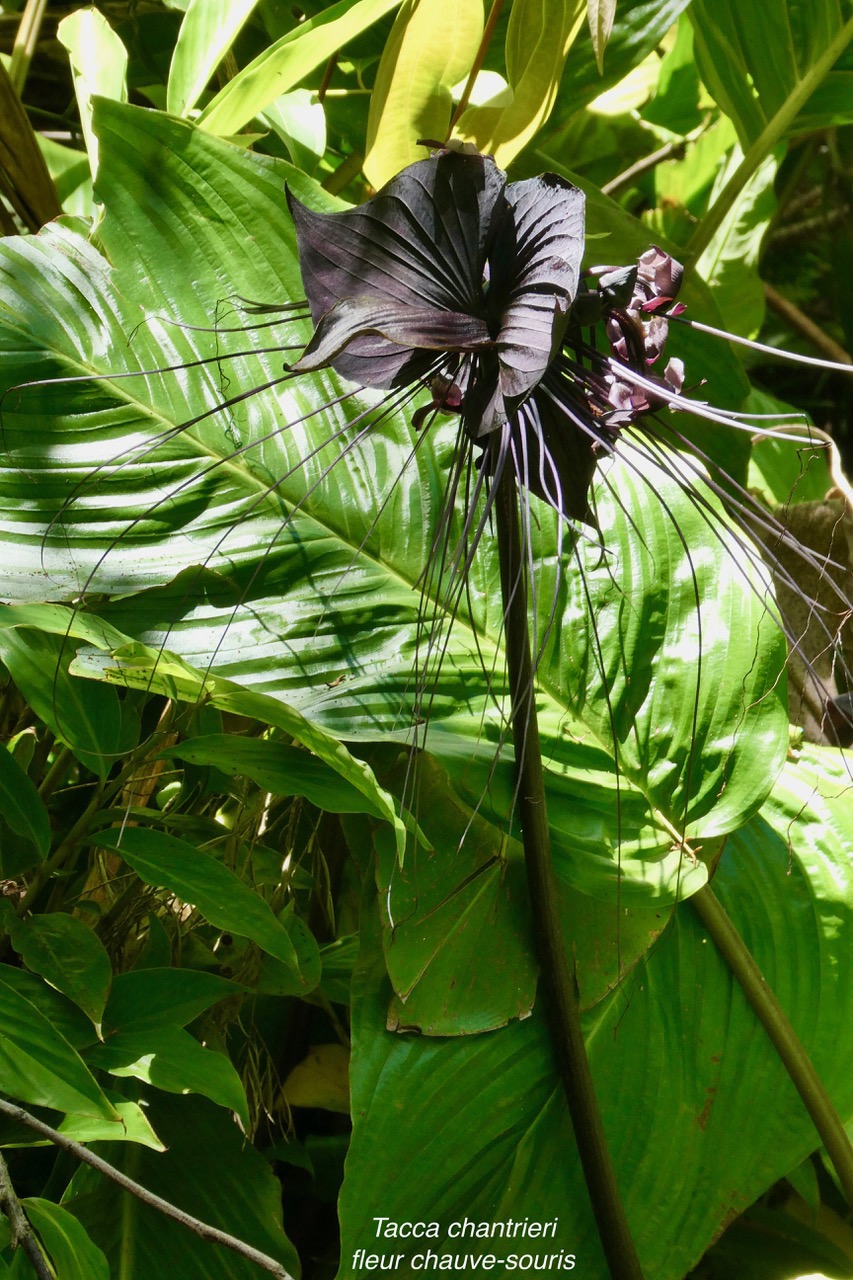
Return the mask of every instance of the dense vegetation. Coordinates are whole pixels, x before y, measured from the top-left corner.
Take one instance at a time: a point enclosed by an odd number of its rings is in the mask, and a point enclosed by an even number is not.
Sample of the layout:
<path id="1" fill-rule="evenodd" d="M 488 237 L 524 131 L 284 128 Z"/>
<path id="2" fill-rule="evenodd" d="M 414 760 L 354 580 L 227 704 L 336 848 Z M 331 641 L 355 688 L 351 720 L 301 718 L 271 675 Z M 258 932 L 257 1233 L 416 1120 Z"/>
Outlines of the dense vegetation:
<path id="1" fill-rule="evenodd" d="M 537 980 L 506 720 L 505 641 L 497 550 L 487 528 L 459 588 L 446 566 L 464 535 L 465 502 L 445 506 L 458 438 L 453 418 L 411 427 L 424 394 L 359 392 L 329 369 L 293 378 L 285 369 L 312 334 L 303 313 L 280 308 L 305 296 L 284 186 L 316 211 L 359 204 L 446 134 L 474 143 L 517 179 L 549 170 L 586 192 L 586 266 L 631 264 L 654 242 L 684 262 L 686 318 L 810 357 L 807 367 L 672 322 L 668 348 L 686 363 L 686 394 L 719 409 L 716 419 L 661 409 L 657 436 L 626 430 L 596 474 L 590 523 L 566 522 L 530 498 L 531 612 L 548 811 L 566 949 L 575 961 L 586 1043 L 619 1186 L 646 1280 L 853 1276 L 852 1157 L 841 1128 L 853 1119 L 853 826 L 848 741 L 849 508 L 841 458 L 849 453 L 853 132 L 853 15 L 841 0 L 770 0 L 758 7 L 717 0 L 516 0 L 487 14 L 478 0 L 341 0 L 333 6 L 196 0 L 70 11 L 3 5 L 0 131 L 0 408 L 3 563 L 0 569 L 0 1147 L 0 1276 L 132 1280 L 362 1276 L 371 1252 L 403 1276 L 427 1249 L 471 1268 L 513 1254 L 597 1280 L 608 1277 L 555 1065 Z M 820 1112 L 819 1076 L 837 1112 L 817 1130 L 761 1020 L 769 1015 L 742 971 L 745 944 L 775 994 L 801 1092 Z M 265 1256 L 212 1243 L 86 1163 L 81 1145 L 144 1188 Z M 557 1227 L 504 1241 L 491 1227 L 508 1221 Z M 400 1222 L 438 1223 L 425 1240 L 394 1234 Z"/>

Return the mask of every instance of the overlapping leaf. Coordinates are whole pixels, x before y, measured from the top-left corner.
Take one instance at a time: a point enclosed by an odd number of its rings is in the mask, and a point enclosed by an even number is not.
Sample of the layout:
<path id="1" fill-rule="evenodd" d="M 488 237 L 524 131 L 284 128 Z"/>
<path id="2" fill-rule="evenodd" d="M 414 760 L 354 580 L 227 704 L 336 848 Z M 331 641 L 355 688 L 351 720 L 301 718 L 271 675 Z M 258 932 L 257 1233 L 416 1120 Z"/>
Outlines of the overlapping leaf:
<path id="1" fill-rule="evenodd" d="M 343 1280 L 358 1274 L 350 1262 L 357 1247 L 408 1254 L 430 1247 L 438 1254 L 574 1253 L 588 1275 L 606 1274 L 541 1011 L 492 1035 L 442 1039 L 390 1035 L 384 1029 L 389 990 L 384 959 L 368 929 L 354 986 L 353 1111 L 355 1125 L 341 1207 Z M 584 1030 L 609 1144 L 645 1274 L 661 1280 L 682 1280 L 726 1222 L 813 1150 L 817 1135 L 763 1030 L 687 902 L 678 907 L 673 925 L 618 989 L 585 1017 Z M 853 1116 L 853 1081 L 846 1066 L 853 1047 L 853 994 L 838 978 L 853 962 L 853 902 L 850 775 L 832 752 L 813 749 L 786 769 L 762 812 L 729 840 L 713 886 L 794 1024 L 843 1119 Z M 488 1222 L 559 1220 L 554 1239 L 522 1241 L 448 1236 L 452 1221 Z M 375 1214 L 391 1219 L 437 1221 L 441 1232 L 435 1241 L 376 1240 Z M 403 1159 L 410 1176 L 398 1178 Z"/>

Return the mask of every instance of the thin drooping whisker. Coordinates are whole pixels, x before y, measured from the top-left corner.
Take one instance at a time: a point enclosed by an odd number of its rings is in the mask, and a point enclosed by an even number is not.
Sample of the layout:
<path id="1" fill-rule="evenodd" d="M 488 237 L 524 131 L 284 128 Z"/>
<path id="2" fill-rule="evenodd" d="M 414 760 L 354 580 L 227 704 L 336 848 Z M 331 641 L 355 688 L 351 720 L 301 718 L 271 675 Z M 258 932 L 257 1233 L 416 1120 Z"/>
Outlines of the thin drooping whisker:
<path id="1" fill-rule="evenodd" d="M 286 319 L 277 318 L 266 321 L 227 327 L 218 325 L 206 326 L 190 324 L 170 316 L 154 313 L 140 321 L 131 332 L 128 339 L 129 346 L 138 329 L 154 320 L 186 331 L 215 334 L 238 333 L 248 333 L 292 323 L 299 323 L 310 320 L 310 313 L 306 303 L 301 302 L 280 307 L 275 310 L 293 310 L 294 314 Z M 246 312 L 253 313 L 250 308 L 245 308 Z M 242 309 L 234 307 L 234 312 Z"/>
<path id="2" fill-rule="evenodd" d="M 797 539 L 745 489 L 707 455 L 668 424 L 658 422 L 658 431 L 649 423 L 645 426 L 644 435 L 647 442 L 653 441 L 660 447 L 674 439 L 686 450 L 679 455 L 679 461 L 716 495 L 735 521 L 741 520 L 754 529 L 758 529 L 797 556 L 800 560 L 824 578 L 828 569 L 836 569 L 841 575 L 848 572 L 848 567 L 828 556 L 818 554 Z M 834 580 L 827 576 L 826 581 L 831 585 L 833 593 L 844 610 L 853 610 L 853 604 Z M 713 516 L 713 509 L 698 491 L 692 496 L 697 500 L 705 502 L 709 513 Z M 815 607 L 831 613 L 830 606 L 815 602 Z M 718 483 L 714 478 L 715 471 L 725 479 L 725 485 Z M 762 545 L 769 555 L 774 554 L 762 539 Z M 746 545 L 753 548 L 751 538 Z"/>
<path id="3" fill-rule="evenodd" d="M 842 606 L 842 618 L 829 606 L 807 595 L 773 549 L 764 542 L 759 547 L 735 525 L 726 527 L 744 555 L 747 565 L 751 564 L 760 577 L 769 568 L 780 584 L 808 606 L 807 617 L 801 633 L 797 634 L 773 596 L 768 582 L 761 591 L 745 567 L 736 557 L 734 562 L 746 584 L 763 606 L 801 661 L 809 686 L 826 705 L 834 695 L 818 672 L 804 648 L 804 641 L 811 625 L 815 625 L 825 641 L 823 652 L 839 656 L 838 636 L 845 618 L 853 612 L 853 608 L 836 582 L 826 574 L 826 562 L 792 537 L 779 522 L 769 519 L 764 524 L 765 529 L 819 573 L 820 580 L 828 585 Z M 683 490 L 696 509 L 702 514 L 709 529 L 728 553 L 729 549 L 719 527 L 719 513 L 695 485 L 683 485 Z M 667 454 L 660 452 L 658 442 L 646 432 L 647 453 L 631 442 L 639 455 L 659 464 L 666 464 Z M 696 471 L 697 478 L 726 503 L 731 503 L 731 497 L 704 475 L 692 459 L 681 458 Z M 820 616 L 820 612 L 836 617 L 835 626 L 831 629 Z M 742 517 L 755 522 L 755 513 L 741 506 Z"/>
<path id="4" fill-rule="evenodd" d="M 612 357 L 607 363 L 618 378 L 647 392 L 654 401 L 663 402 L 672 408 L 691 413 L 710 421 L 752 433 L 753 429 L 746 415 L 722 409 L 713 410 L 704 402 L 696 401 L 667 389 L 665 385 L 644 377 L 635 370 Z M 798 438 L 787 432 L 775 432 L 768 429 L 762 433 L 768 438 L 776 438 L 809 445 L 813 443 L 813 437 L 809 436 Z"/>
<path id="5" fill-rule="evenodd" d="M 853 374 L 853 364 L 829 360 L 824 358 L 808 356 L 782 349 L 734 334 L 681 315 L 669 315 L 668 319 L 705 333 L 771 356 L 782 360 L 842 373 L 849 375 Z"/>

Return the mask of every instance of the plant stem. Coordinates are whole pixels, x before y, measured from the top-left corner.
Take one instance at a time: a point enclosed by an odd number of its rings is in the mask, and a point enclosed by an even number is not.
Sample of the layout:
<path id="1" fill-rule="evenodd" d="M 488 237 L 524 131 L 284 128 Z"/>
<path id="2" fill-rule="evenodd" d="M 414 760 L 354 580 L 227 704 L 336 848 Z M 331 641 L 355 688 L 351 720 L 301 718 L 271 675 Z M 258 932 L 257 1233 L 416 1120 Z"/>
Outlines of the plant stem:
<path id="1" fill-rule="evenodd" d="M 853 1150 L 840 1118 L 806 1051 L 758 966 L 723 907 L 710 888 L 705 886 L 690 898 L 703 924 L 743 990 L 749 1003 L 765 1030 L 800 1096 L 831 1159 L 849 1205 L 853 1206 Z"/>
<path id="2" fill-rule="evenodd" d="M 551 1040 L 566 1096 L 581 1162 L 605 1257 L 613 1280 L 642 1280 L 642 1273 L 619 1194 L 599 1110 L 583 1038 L 574 970 L 569 967 L 560 920 L 558 889 L 552 863 L 529 638 L 526 577 L 520 537 L 515 476 L 507 462 L 497 480 L 495 515 L 501 578 L 513 738 L 516 762 L 518 798 L 533 928 L 550 1027 Z"/>
<path id="3" fill-rule="evenodd" d="M 31 1263 L 38 1280 L 53 1280 L 53 1275 L 13 1188 L 6 1163 L 0 1152 L 0 1208 L 7 1216 L 11 1229 L 11 1242 L 13 1250 L 21 1246 Z"/>
<path id="4" fill-rule="evenodd" d="M 447 133 L 447 140 L 451 137 L 453 131 L 467 108 L 474 85 L 485 60 L 503 5 L 504 0 L 493 0 L 484 28 L 483 35 L 463 92 L 454 112 Z"/>
<path id="5" fill-rule="evenodd" d="M 737 198 L 761 163 L 792 124 L 802 107 L 831 69 L 853 37 L 853 18 L 850 18 L 838 31 L 821 56 L 799 82 L 747 151 L 742 161 L 696 230 L 687 247 L 687 254 L 694 264 L 710 243 Z"/>
<path id="6" fill-rule="evenodd" d="M 30 1128 L 82 1162 L 86 1163 L 146 1204 L 178 1222 L 201 1238 L 230 1249 L 281 1280 L 292 1280 L 289 1274 L 277 1260 L 239 1239 L 194 1217 L 136 1182 L 82 1145 L 68 1138 L 16 1105 L 0 1098 L 0 1112 Z"/>

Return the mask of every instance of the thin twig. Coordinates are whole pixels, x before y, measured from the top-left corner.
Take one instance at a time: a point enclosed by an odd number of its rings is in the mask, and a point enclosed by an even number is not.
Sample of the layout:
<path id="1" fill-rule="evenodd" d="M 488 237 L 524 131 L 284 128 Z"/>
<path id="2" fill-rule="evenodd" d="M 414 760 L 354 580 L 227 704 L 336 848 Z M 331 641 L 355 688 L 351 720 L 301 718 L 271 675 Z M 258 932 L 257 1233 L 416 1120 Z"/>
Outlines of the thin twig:
<path id="1" fill-rule="evenodd" d="M 230 1249 L 281 1280 L 294 1280 L 277 1260 L 239 1239 L 194 1217 L 136 1182 L 82 1145 L 68 1138 L 16 1105 L 0 1099 L 0 1112 L 30 1128 L 82 1162 L 89 1165 L 146 1204 L 178 1222 L 201 1238 Z"/>
<path id="2" fill-rule="evenodd" d="M 684 155 L 687 143 L 690 139 L 686 138 L 669 142 L 657 150 L 641 158 L 601 187 L 602 193 L 609 196 L 649 170 L 655 168 L 659 163 L 672 158 L 681 159 Z"/>
<path id="3" fill-rule="evenodd" d="M 467 107 L 478 75 L 483 66 L 503 5 L 503 0 L 493 0 L 489 14 L 484 27 L 484 32 L 461 97 L 453 114 L 447 133 L 448 141 Z"/>
<path id="4" fill-rule="evenodd" d="M 826 358 L 838 363 L 850 365 L 853 361 L 848 352 L 826 333 L 797 307 L 768 284 L 764 283 L 765 297 L 768 305 L 773 311 L 815 346 Z"/>
<path id="5" fill-rule="evenodd" d="M 834 1167 L 849 1205 L 853 1207 L 853 1149 L 840 1118 L 805 1049 L 759 967 L 737 931 L 732 921 L 707 884 L 690 899 L 703 924 L 743 990 L 748 1002 L 764 1028 L 803 1102 Z"/>
<path id="6" fill-rule="evenodd" d="M 534 935 L 549 1018 L 551 1038 L 568 1105 L 589 1196 L 612 1280 L 642 1280 L 642 1273 L 618 1189 L 601 1118 L 583 1038 L 575 973 L 569 966 L 559 914 L 558 888 L 553 870 L 533 681 L 525 573 L 519 526 L 515 475 L 507 462 L 497 482 L 495 513 L 504 613 L 507 660 L 520 815 Z"/>
<path id="7" fill-rule="evenodd" d="M 31 1263 L 38 1280 L 54 1280 L 52 1272 L 14 1190 L 4 1157 L 0 1152 L 0 1208 L 7 1216 L 11 1229 L 11 1245 L 13 1250 L 21 1246 Z"/>

